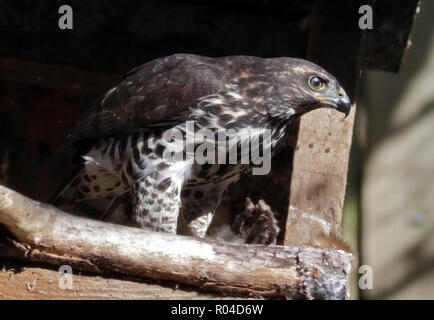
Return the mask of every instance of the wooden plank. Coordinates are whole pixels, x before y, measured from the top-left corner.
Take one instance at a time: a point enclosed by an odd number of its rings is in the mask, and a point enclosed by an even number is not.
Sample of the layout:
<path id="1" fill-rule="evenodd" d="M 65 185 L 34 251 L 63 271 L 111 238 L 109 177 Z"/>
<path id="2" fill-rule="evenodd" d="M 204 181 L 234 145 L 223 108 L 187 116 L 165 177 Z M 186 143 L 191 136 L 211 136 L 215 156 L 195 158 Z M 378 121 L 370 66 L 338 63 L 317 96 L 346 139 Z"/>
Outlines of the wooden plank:
<path id="1" fill-rule="evenodd" d="M 399 71 L 405 53 L 412 43 L 409 40 L 410 34 L 414 20 L 419 10 L 421 0 L 409 0 L 403 1 L 387 0 L 373 2 L 373 30 L 366 34 L 366 50 L 364 58 L 364 62 L 367 68 L 395 72 Z"/>
<path id="2" fill-rule="evenodd" d="M 336 76 L 349 95 L 353 103 L 350 115 L 344 121 L 339 113 L 333 110 L 317 110 L 302 117 L 294 157 L 290 193 L 290 202 L 285 239 L 285 244 L 297 246 L 311 244 L 317 239 L 332 234 L 339 235 L 345 192 L 349 154 L 351 143 L 355 111 L 355 93 L 358 79 L 360 75 L 360 54 L 363 50 L 362 45 L 362 33 L 358 26 L 358 7 L 362 5 L 360 1 L 335 2 L 326 1 L 318 1 L 314 9 L 313 18 L 313 27 L 309 42 L 308 59 L 318 64 Z"/>
<path id="3" fill-rule="evenodd" d="M 236 297 L 226 297 L 219 295 L 201 293 L 188 288 L 180 289 L 174 284 L 166 284 L 145 282 L 144 280 L 125 277 L 121 278 L 112 278 L 79 274 L 73 274 L 72 279 L 72 289 L 61 289 L 59 283 L 61 274 L 55 270 L 36 267 L 26 267 L 22 269 L 18 265 L 6 266 L 0 263 L 0 299 L 24 299 L 28 300 L 35 299 L 39 300 L 64 299 L 179 299 L 240 299 Z"/>

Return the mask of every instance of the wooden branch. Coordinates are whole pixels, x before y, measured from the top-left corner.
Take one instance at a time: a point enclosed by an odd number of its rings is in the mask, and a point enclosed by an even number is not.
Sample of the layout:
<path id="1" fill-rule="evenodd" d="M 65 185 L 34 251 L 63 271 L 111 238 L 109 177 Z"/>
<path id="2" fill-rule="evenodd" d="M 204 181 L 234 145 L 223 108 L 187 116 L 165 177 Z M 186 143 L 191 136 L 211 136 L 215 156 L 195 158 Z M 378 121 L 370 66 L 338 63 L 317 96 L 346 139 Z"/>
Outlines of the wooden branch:
<path id="1" fill-rule="evenodd" d="M 351 271 L 352 255 L 344 251 L 309 247 L 297 247 L 249 245 L 210 241 L 189 237 L 154 232 L 73 216 L 48 205 L 39 203 L 0 185 L 0 221 L 14 237 L 13 243 L 24 260 L 56 265 L 69 265 L 75 269 L 97 273 L 115 272 L 135 276 L 174 281 L 208 290 L 229 294 L 243 294 L 267 297 L 278 297 L 317 299 L 344 299 L 348 291 L 348 279 Z"/>

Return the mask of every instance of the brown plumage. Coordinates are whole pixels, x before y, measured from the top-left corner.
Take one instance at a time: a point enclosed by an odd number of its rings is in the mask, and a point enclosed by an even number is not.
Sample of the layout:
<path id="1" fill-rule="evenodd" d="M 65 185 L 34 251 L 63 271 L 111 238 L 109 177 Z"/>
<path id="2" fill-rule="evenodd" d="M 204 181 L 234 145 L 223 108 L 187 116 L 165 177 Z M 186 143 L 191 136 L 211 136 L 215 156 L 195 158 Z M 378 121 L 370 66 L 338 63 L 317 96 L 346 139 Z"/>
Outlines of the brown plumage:
<path id="1" fill-rule="evenodd" d="M 304 60 L 284 57 L 267 59 L 245 56 L 236 56 L 212 58 L 188 54 L 177 54 L 148 62 L 134 69 L 126 75 L 120 83 L 105 94 L 73 132 L 71 139 L 76 144 L 86 143 L 89 147 L 83 155 L 86 161 L 78 186 L 77 201 L 102 197 L 117 197 L 127 193 L 131 196 L 133 219 L 138 226 L 166 232 L 176 232 L 180 224 L 184 226 L 185 233 L 204 236 L 218 204 L 226 188 L 250 170 L 250 164 L 190 164 L 183 160 L 173 163 L 164 158 L 164 152 L 171 144 L 162 138 L 169 130 L 176 129 L 186 134 L 186 121 L 193 121 L 195 128 L 217 131 L 230 128 L 242 132 L 243 139 L 258 138 L 249 136 L 252 129 L 256 136 L 267 129 L 271 131 L 271 145 L 261 147 L 270 148 L 274 155 L 288 138 L 295 120 L 305 113 L 320 107 L 329 107 L 348 114 L 350 107 L 349 99 L 335 78 L 319 66 Z M 97 179 L 85 179 L 94 174 Z M 101 181 L 99 186 L 94 181 Z"/>

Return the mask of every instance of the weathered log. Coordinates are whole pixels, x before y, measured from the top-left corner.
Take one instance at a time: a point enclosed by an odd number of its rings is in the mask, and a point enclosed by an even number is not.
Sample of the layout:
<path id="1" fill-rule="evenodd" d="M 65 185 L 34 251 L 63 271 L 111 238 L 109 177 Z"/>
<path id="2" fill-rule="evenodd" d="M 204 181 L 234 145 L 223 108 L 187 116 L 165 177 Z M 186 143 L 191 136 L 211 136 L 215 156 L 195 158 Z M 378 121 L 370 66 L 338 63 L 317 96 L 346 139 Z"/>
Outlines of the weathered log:
<path id="1" fill-rule="evenodd" d="M 118 273 L 141 277 L 173 281 L 227 294 L 244 294 L 252 296 L 316 299 L 344 299 L 348 293 L 348 283 L 353 258 L 351 254 L 342 250 L 324 249 L 309 247 L 295 247 L 252 245 L 227 243 L 143 230 L 74 216 L 59 210 L 54 207 L 34 201 L 5 187 L 0 186 L 0 221 L 13 236 L 12 242 L 19 255 L 15 256 L 29 261 L 57 265 L 68 265 L 77 270 L 99 273 Z M 10 249 L 0 249 L 0 255 L 13 256 Z"/>

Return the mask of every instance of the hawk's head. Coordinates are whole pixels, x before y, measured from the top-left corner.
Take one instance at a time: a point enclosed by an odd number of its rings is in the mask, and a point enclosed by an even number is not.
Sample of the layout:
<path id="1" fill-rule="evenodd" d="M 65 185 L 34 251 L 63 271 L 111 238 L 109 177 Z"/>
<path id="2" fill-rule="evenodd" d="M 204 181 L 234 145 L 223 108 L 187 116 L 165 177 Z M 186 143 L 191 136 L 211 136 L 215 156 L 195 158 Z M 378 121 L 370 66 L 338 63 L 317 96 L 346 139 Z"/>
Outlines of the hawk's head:
<path id="1" fill-rule="evenodd" d="M 317 65 L 306 60 L 290 58 L 274 58 L 271 69 L 275 80 L 275 87 L 278 94 L 281 105 L 272 106 L 269 112 L 280 118 L 287 118 L 294 114 L 300 115 L 312 110 L 323 107 L 332 108 L 344 113 L 347 116 L 350 111 L 351 102 L 349 98 L 335 77 Z"/>

